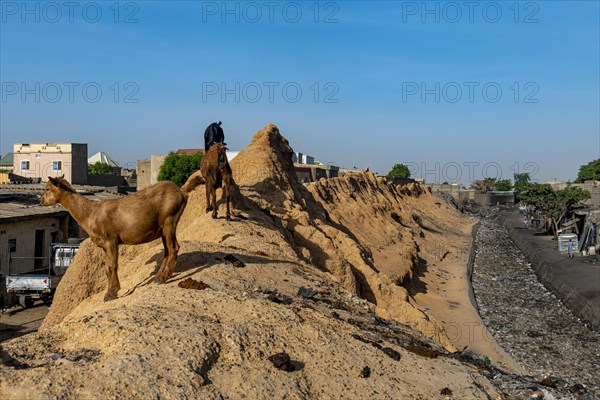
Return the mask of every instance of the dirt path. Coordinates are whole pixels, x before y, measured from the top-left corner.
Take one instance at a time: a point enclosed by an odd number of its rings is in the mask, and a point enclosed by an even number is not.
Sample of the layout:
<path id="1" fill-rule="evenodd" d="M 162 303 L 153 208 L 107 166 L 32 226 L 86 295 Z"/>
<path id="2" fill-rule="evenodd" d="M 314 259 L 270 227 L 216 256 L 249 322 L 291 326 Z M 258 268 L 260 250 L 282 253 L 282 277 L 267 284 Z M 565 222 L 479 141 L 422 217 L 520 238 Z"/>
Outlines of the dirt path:
<path id="1" fill-rule="evenodd" d="M 481 215 L 481 224 L 476 237 L 476 255 L 472 282 L 481 317 L 496 340 L 537 381 L 548 378 L 545 382 L 559 387 L 552 392 L 560 398 L 595 399 L 600 395 L 600 381 L 597 376 L 600 369 L 600 335 L 587 327 L 576 317 L 550 292 L 540 283 L 523 254 L 510 239 L 506 230 L 497 220 L 497 213 L 493 210 Z"/>
<path id="2" fill-rule="evenodd" d="M 16 306 L 0 314 L 0 343 L 13 338 L 37 331 L 49 310 L 49 307 L 38 301 L 32 308 L 24 309 L 20 306 Z"/>

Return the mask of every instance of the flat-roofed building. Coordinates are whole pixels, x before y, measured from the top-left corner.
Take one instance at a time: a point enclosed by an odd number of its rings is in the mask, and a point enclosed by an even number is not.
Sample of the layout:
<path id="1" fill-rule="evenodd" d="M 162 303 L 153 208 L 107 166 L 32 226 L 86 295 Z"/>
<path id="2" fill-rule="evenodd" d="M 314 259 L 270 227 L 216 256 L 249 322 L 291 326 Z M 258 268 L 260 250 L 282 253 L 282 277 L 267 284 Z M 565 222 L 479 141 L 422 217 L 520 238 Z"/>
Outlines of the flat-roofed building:
<path id="1" fill-rule="evenodd" d="M 49 176 L 55 177 L 64 175 L 65 179 L 73 184 L 87 184 L 87 169 L 88 165 L 87 148 L 87 144 L 67 143 L 20 143 L 14 145 L 13 168 L 13 172 L 18 175 L 43 181 L 47 180 Z"/>

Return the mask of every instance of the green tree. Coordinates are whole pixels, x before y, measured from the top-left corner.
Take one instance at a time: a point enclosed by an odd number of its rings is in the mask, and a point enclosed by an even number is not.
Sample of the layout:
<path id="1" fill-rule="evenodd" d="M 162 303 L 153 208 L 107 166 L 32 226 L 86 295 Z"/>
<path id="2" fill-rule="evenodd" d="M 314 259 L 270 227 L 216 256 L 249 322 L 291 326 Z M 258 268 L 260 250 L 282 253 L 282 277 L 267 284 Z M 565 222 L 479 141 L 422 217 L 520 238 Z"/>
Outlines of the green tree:
<path id="1" fill-rule="evenodd" d="M 569 186 L 564 189 L 560 190 L 556 192 L 558 204 L 564 208 L 570 209 L 586 200 L 591 198 L 590 192 L 579 187 L 575 186 Z"/>
<path id="2" fill-rule="evenodd" d="M 526 189 L 530 183 L 530 177 L 529 173 L 515 173 L 514 176 L 514 189 L 518 192 L 520 192 Z"/>
<path id="3" fill-rule="evenodd" d="M 549 184 L 542 184 L 534 183 L 527 186 L 520 194 L 520 200 L 526 203 L 529 209 L 538 217 L 548 217 L 552 225 L 545 228 L 548 229 L 552 228 L 556 236 L 559 225 L 566 212 L 571 209 L 576 205 L 591 197 L 589 192 L 578 187 L 571 186 L 555 192 Z"/>
<path id="4" fill-rule="evenodd" d="M 512 190 L 512 182 L 508 179 L 504 179 L 502 180 L 498 180 L 495 184 L 495 190 L 500 191 L 508 191 Z"/>
<path id="5" fill-rule="evenodd" d="M 202 153 L 188 154 L 178 154 L 171 151 L 166 157 L 160 169 L 158 179 L 160 181 L 170 181 L 181 187 L 192 174 L 199 170 L 200 165 L 203 155 Z"/>
<path id="6" fill-rule="evenodd" d="M 577 178 L 575 181 L 577 183 L 582 183 L 588 180 L 600 180 L 600 157 L 599 159 L 592 161 L 587 164 L 580 167 Z"/>
<path id="7" fill-rule="evenodd" d="M 557 213 L 559 208 L 558 197 L 556 193 L 549 184 L 545 184 L 531 183 L 519 195 L 521 201 L 525 202 L 529 206 L 540 216 L 545 215 L 552 217 L 558 217 Z"/>
<path id="8" fill-rule="evenodd" d="M 105 175 L 112 174 L 113 172 L 113 168 L 109 164 L 100 162 L 96 162 L 96 163 L 92 165 L 88 165 L 88 173 L 94 175 Z"/>
<path id="9" fill-rule="evenodd" d="M 395 164 L 392 169 L 388 174 L 388 178 L 389 177 L 410 178 L 410 171 L 408 167 L 404 164 Z"/>

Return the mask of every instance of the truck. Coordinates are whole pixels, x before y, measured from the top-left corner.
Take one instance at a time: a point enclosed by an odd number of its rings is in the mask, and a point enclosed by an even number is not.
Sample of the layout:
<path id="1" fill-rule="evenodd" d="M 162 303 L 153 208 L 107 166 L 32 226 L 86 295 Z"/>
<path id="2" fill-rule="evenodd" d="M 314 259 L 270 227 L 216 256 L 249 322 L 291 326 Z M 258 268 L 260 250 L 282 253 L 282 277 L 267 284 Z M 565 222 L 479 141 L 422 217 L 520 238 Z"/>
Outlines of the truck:
<path id="1" fill-rule="evenodd" d="M 64 274 L 71 263 L 79 248 L 79 244 L 53 243 L 50 246 L 50 260 L 47 268 L 39 269 L 27 273 L 17 274 L 10 274 L 10 261 L 8 274 L 6 278 L 6 288 L 8 293 L 14 293 L 18 299 L 19 304 L 24 308 L 28 308 L 32 306 L 35 300 L 41 300 L 48 304 L 50 303 L 53 297 L 55 290 Z"/>

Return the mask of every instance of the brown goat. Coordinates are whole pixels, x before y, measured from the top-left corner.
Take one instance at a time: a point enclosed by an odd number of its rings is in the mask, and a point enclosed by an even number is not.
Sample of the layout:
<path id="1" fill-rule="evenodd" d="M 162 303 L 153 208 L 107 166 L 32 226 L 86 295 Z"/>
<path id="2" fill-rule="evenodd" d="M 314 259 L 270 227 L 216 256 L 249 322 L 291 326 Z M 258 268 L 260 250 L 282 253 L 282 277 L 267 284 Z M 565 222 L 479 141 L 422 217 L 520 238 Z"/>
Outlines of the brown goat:
<path id="1" fill-rule="evenodd" d="M 209 149 L 202 159 L 200 167 L 200 171 L 205 180 L 206 196 L 206 213 L 212 211 L 212 218 L 217 218 L 217 214 L 218 208 L 216 198 L 216 189 L 222 187 L 222 199 L 225 198 L 226 204 L 226 219 L 230 221 L 230 196 L 231 184 L 233 180 L 232 175 L 232 171 L 227 159 L 226 152 L 227 149 L 223 143 L 215 143 Z"/>
<path id="2" fill-rule="evenodd" d="M 161 238 L 164 246 L 164 258 L 156 275 L 156 281 L 164 282 L 168 279 L 175 268 L 179 246 L 176 237 L 176 226 L 186 206 L 189 193 L 198 185 L 204 183 L 204 179 L 196 171 L 181 188 L 171 182 L 161 182 L 126 197 L 101 201 L 93 201 L 84 197 L 76 192 L 65 179 L 50 177 L 41 200 L 42 205 L 48 206 L 59 203 L 63 205 L 84 230 L 89 234 L 93 243 L 103 249 L 106 257 L 106 270 L 108 285 L 104 301 L 116 299 L 120 286 L 117 272 L 118 266 L 118 245 L 123 244 L 142 244 Z"/>

